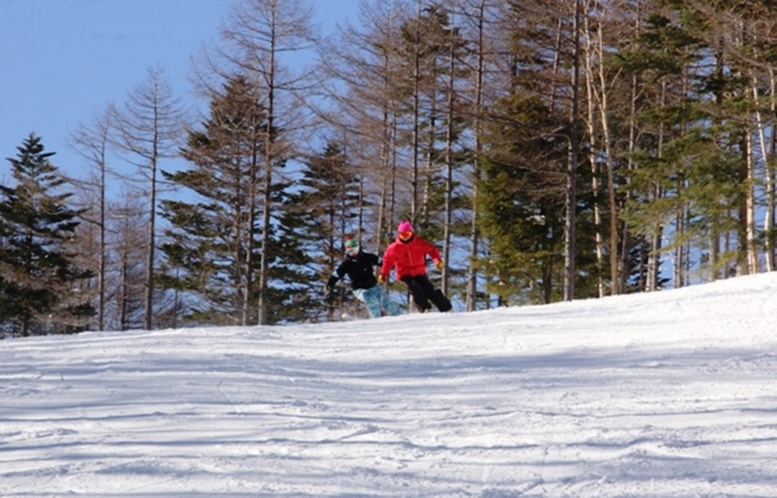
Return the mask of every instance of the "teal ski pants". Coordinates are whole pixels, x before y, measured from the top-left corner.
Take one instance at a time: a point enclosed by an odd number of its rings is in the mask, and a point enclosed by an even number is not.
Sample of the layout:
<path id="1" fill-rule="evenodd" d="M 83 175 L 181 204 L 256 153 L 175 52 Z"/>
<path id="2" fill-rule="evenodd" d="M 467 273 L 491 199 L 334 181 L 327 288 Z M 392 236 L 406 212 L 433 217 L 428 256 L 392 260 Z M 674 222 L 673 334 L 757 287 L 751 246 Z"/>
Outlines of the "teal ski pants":
<path id="1" fill-rule="evenodd" d="M 402 309 L 398 304 L 389 298 L 380 285 L 376 285 L 368 289 L 353 289 L 353 293 L 355 297 L 366 304 L 371 318 L 378 318 L 382 316 L 382 310 L 386 312 L 388 315 L 395 316 L 402 314 Z"/>

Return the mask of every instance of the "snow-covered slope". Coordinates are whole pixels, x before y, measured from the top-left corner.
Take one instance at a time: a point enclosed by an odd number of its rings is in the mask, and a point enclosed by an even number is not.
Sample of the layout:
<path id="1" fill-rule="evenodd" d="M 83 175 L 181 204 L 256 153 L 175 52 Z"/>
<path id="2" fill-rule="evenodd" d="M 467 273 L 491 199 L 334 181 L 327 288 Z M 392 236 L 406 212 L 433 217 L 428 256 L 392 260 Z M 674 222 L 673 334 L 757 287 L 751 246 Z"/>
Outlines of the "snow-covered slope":
<path id="1" fill-rule="evenodd" d="M 659 293 L 471 313 L 416 315 L 320 325 L 94 333 L 0 341 L 0 497 L 94 497 L 475 497 L 502 498 L 524 496 L 595 497 L 777 496 L 777 363 L 774 319 L 777 315 L 777 274 L 766 274 Z"/>

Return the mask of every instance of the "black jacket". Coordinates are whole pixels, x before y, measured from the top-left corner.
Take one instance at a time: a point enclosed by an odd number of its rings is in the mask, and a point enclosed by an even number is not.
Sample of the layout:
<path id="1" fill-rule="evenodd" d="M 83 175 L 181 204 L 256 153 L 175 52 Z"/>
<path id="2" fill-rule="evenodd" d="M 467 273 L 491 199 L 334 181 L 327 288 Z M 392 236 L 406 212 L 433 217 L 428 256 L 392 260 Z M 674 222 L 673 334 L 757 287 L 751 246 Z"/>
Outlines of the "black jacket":
<path id="1" fill-rule="evenodd" d="M 374 254 L 368 253 L 360 251 L 356 257 L 347 256 L 327 282 L 327 287 L 332 287 L 342 278 L 348 274 L 352 289 L 368 289 L 374 287 L 377 283 L 373 267 L 380 265 L 380 259 Z"/>

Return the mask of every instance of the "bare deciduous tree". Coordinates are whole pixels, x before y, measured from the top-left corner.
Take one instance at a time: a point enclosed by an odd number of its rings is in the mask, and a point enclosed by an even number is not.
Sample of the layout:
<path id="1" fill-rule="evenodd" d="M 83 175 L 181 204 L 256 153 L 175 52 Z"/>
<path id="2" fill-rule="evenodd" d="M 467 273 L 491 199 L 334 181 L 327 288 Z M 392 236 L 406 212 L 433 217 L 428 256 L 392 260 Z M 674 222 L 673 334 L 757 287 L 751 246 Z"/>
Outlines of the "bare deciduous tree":
<path id="1" fill-rule="evenodd" d="M 98 330 L 105 330 L 106 276 L 107 243 L 106 238 L 106 216 L 108 160 L 107 160 L 113 110 L 110 105 L 102 114 L 93 116 L 89 123 L 82 123 L 70 134 L 69 143 L 86 161 L 89 168 L 87 179 L 70 179 L 74 184 L 80 186 L 78 196 L 84 208 L 89 208 L 83 212 L 82 217 L 86 223 L 79 227 L 79 232 L 83 232 L 81 239 L 96 242 L 97 247 L 92 251 L 85 252 L 85 258 L 91 268 L 95 263 L 93 256 L 97 255 L 96 267 L 97 323 Z"/>
<path id="2" fill-rule="evenodd" d="M 148 221 L 146 247 L 145 317 L 144 326 L 150 330 L 153 325 L 154 268 L 155 264 L 156 226 L 156 218 L 157 198 L 160 190 L 158 180 L 160 163 L 163 159 L 176 157 L 185 114 L 180 98 L 176 97 L 171 86 L 160 67 L 148 69 L 148 76 L 146 80 L 134 88 L 127 96 L 127 100 L 121 108 L 117 108 L 115 116 L 115 132 L 112 136 L 112 141 L 136 169 L 144 183 L 141 188 L 148 201 Z"/>

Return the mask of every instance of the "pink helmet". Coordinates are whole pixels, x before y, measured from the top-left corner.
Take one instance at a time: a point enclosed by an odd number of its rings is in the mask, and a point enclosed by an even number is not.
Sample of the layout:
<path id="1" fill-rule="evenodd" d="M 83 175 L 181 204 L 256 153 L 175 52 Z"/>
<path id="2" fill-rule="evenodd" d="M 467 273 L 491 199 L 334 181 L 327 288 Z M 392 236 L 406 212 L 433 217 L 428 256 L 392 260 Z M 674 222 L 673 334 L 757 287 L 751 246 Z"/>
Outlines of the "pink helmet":
<path id="1" fill-rule="evenodd" d="M 414 231 L 412 226 L 410 222 L 408 221 L 403 221 L 399 223 L 397 230 L 398 233 L 407 232 L 412 232 Z"/>

